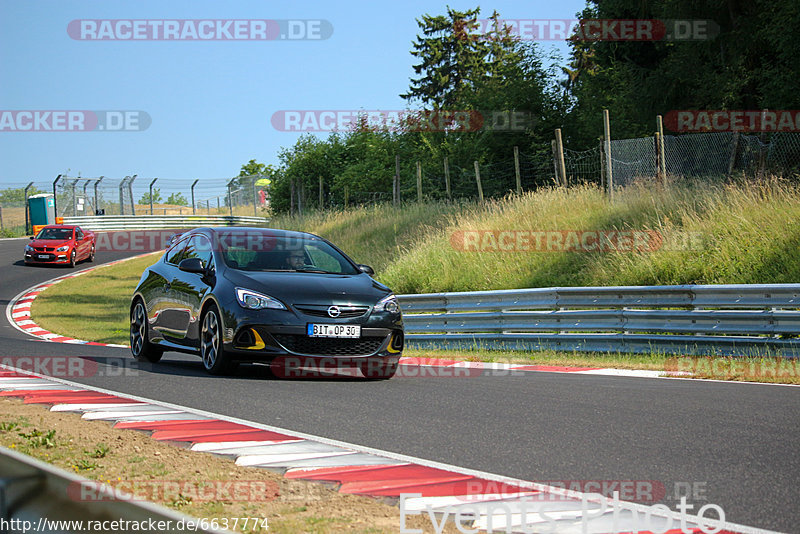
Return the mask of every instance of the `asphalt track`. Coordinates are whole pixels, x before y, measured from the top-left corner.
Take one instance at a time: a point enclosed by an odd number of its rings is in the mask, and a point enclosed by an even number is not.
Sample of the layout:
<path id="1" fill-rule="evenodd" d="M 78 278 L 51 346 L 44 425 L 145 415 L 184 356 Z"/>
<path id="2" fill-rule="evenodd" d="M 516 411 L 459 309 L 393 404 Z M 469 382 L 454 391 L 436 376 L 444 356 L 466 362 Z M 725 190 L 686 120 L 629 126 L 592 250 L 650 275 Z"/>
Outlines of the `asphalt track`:
<path id="1" fill-rule="evenodd" d="M 381 383 L 353 379 L 275 380 L 257 367 L 242 367 L 234 377 L 207 377 L 197 358 L 168 352 L 159 365 L 137 366 L 126 349 L 42 342 L 21 333 L 2 319 L 0 326 L 0 356 L 85 356 L 99 362 L 98 374 L 88 377 L 68 376 L 69 380 L 348 442 L 460 466 L 543 483 L 582 481 L 653 481 L 664 486 L 669 498 L 675 496 L 677 488 L 695 487 L 686 500 L 696 508 L 711 502 L 722 507 L 728 521 L 771 530 L 797 533 L 800 517 L 800 387 L 547 373 L 441 378 L 396 378 Z M 25 267 L 21 260 L 25 240 L 0 240 L 0 303 L 3 309 L 21 290 L 69 272 L 66 268 Z M 137 251 L 98 252 L 97 264 L 141 253 Z M 675 510 L 675 499 L 664 502 Z M 83 263 L 76 270 L 93 265 Z"/>

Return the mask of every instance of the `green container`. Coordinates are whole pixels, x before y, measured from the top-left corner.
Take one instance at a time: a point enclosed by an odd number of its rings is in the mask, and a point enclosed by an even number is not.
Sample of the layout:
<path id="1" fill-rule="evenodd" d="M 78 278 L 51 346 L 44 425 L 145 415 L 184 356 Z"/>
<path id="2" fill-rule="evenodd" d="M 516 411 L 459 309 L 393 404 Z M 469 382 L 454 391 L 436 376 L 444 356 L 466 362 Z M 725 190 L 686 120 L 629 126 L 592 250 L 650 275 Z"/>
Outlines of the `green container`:
<path id="1" fill-rule="evenodd" d="M 31 225 L 47 225 L 55 223 L 55 215 L 54 198 L 52 194 L 43 193 L 43 194 L 34 195 L 28 198 L 29 209 L 30 213 Z"/>

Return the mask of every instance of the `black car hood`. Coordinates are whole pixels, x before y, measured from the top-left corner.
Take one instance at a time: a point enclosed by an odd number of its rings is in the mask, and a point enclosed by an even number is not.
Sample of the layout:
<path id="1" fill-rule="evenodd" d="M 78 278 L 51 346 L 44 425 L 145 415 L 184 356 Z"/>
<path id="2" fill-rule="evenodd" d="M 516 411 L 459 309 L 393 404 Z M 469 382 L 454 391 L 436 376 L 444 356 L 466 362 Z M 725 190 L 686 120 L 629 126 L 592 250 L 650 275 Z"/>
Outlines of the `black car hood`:
<path id="1" fill-rule="evenodd" d="M 285 302 L 296 304 L 334 304 L 373 305 L 391 292 L 387 287 L 375 281 L 368 274 L 340 275 L 286 271 L 249 272 L 226 268 L 224 275 L 233 285 L 264 293 Z"/>

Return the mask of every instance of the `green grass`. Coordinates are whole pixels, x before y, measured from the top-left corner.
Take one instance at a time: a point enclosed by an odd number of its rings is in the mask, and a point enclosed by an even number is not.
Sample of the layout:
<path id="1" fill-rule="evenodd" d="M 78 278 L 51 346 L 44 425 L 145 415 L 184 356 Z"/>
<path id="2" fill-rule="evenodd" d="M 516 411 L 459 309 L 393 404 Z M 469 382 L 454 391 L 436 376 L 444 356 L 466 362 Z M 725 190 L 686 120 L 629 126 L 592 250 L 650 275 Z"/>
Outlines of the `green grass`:
<path id="1" fill-rule="evenodd" d="M 66 280 L 54 285 L 35 299 L 31 307 L 31 314 L 39 325 L 49 331 L 88 341 L 107 343 L 127 343 L 129 335 L 129 310 L 131 297 L 144 269 L 155 262 L 161 256 L 157 255 L 149 255 L 108 267 L 100 267 L 91 273 Z"/>

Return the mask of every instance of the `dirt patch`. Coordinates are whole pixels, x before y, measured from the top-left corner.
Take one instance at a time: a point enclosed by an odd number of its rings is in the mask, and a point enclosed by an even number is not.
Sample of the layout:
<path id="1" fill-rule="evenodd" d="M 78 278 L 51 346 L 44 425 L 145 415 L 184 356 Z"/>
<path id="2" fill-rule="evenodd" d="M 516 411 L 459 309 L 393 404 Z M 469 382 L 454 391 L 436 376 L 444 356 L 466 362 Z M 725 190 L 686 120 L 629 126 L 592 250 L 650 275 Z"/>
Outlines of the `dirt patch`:
<path id="1" fill-rule="evenodd" d="M 237 466 L 233 460 L 183 448 L 188 444 L 169 444 L 152 440 L 146 432 L 113 428 L 109 422 L 82 420 L 79 413 L 51 412 L 47 406 L 24 403 L 18 399 L 0 397 L 0 444 L 99 482 L 198 518 L 228 518 L 231 526 L 234 518 L 267 518 L 268 528 L 253 528 L 253 522 L 240 532 L 365 532 L 400 532 L 400 516 L 398 506 L 372 498 L 338 493 L 334 486 L 282 478 L 281 474 L 266 469 Z M 407 517 L 406 527 L 435 532 L 427 516 Z M 459 532 L 451 522 L 443 532 Z"/>

